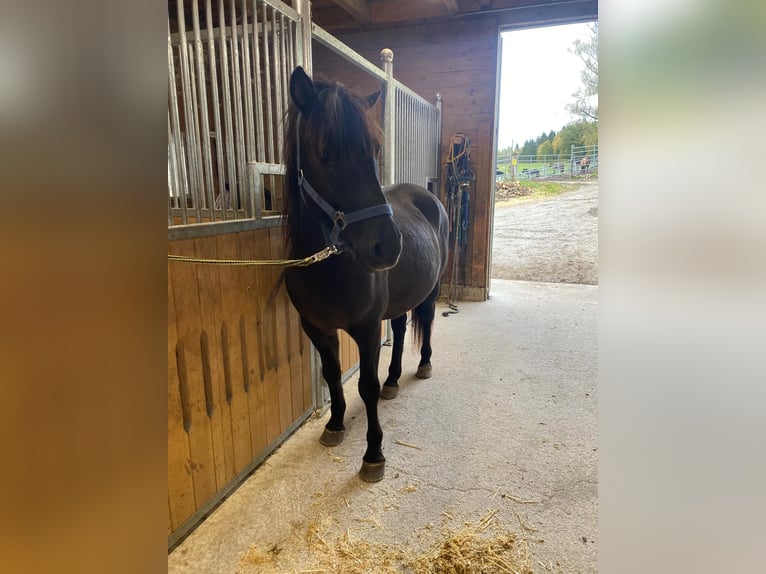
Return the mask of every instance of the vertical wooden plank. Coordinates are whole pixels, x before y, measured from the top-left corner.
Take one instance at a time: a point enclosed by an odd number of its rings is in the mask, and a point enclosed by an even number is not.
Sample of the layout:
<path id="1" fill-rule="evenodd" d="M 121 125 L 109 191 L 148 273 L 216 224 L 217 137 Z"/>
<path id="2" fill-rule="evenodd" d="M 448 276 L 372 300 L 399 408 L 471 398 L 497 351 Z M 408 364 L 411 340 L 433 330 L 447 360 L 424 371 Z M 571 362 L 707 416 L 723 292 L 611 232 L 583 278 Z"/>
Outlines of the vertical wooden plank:
<path id="1" fill-rule="evenodd" d="M 300 325 L 298 315 L 288 297 L 286 293 L 286 289 L 283 288 L 284 298 L 284 303 L 287 315 L 288 341 L 289 341 L 288 354 L 288 358 L 290 365 L 292 406 L 293 420 L 297 419 L 308 407 L 304 405 L 302 353 L 302 340 L 303 332 Z"/>
<path id="2" fill-rule="evenodd" d="M 281 432 L 287 429 L 293 422 L 292 409 L 292 390 L 291 371 L 288 356 L 287 317 L 287 299 L 285 290 L 282 284 L 274 295 L 273 302 L 275 308 L 276 326 L 276 349 L 280 423 Z M 274 259 L 283 258 L 283 253 L 281 229 L 272 227 L 269 231 L 270 249 L 270 257 Z M 275 267 L 272 271 L 272 276 L 275 286 L 282 271 Z"/>
<path id="3" fill-rule="evenodd" d="M 234 451 L 231 426 L 231 408 L 226 396 L 221 339 L 221 318 L 222 314 L 221 301 L 225 294 L 221 292 L 218 270 L 212 266 L 196 265 L 200 302 L 200 318 L 203 334 L 200 338 L 203 352 L 203 375 L 209 388 L 212 402 L 208 407 L 214 452 L 217 489 L 221 488 L 236 474 L 234 470 Z M 218 258 L 215 237 L 194 239 L 197 256 L 204 258 Z"/>
<path id="4" fill-rule="evenodd" d="M 210 421 L 207 414 L 200 348 L 200 334 L 201 328 L 198 284 L 194 266 L 189 264 L 176 264 L 173 271 L 172 289 L 177 320 L 179 380 L 182 397 L 182 407 L 186 410 L 184 422 L 189 439 L 190 457 L 190 464 L 194 487 L 195 507 L 199 507 L 212 497 L 216 490 L 216 481 Z M 170 248 L 176 253 L 190 255 L 195 254 L 193 239 L 174 242 Z"/>
<path id="5" fill-rule="evenodd" d="M 171 529 L 174 530 L 195 511 L 194 488 L 191 473 L 191 458 L 188 437 L 183 427 L 183 417 L 181 404 L 180 385 L 177 369 L 176 348 L 177 341 L 176 316 L 172 285 L 174 278 L 172 271 L 174 264 L 168 263 L 168 430 L 168 498 Z"/>
<path id="6" fill-rule="evenodd" d="M 264 367 L 262 346 L 264 341 L 258 326 L 260 315 L 259 299 L 262 291 L 261 268 L 257 267 L 242 268 L 244 282 L 240 287 L 242 298 L 242 309 L 244 321 L 240 325 L 240 330 L 246 336 L 245 346 L 247 350 L 247 363 L 249 370 L 249 389 L 247 394 L 250 417 L 250 431 L 254 457 L 258 456 L 272 440 L 267 433 L 266 401 L 262 384 Z M 237 233 L 238 257 L 244 259 L 264 259 L 256 250 L 253 231 Z"/>
<path id="7" fill-rule="evenodd" d="M 274 289 L 275 279 L 273 271 L 265 268 L 259 268 L 257 274 L 257 319 L 258 329 L 261 336 L 259 352 L 261 353 L 261 387 L 263 398 L 263 423 L 265 423 L 265 433 L 268 444 L 277 438 L 281 432 L 281 428 L 279 404 L 279 385 L 277 369 L 278 360 L 276 347 L 278 343 L 276 339 L 276 306 L 273 300 L 269 300 Z M 252 231 L 252 241 L 253 257 L 260 259 L 269 259 L 271 251 L 268 228 Z"/>
<path id="8" fill-rule="evenodd" d="M 222 354 L 227 358 L 224 362 L 225 370 L 224 376 L 228 378 L 228 382 L 224 381 L 230 396 L 231 428 L 232 435 L 235 473 L 242 471 L 254 457 L 250 431 L 250 417 L 248 399 L 245 389 L 245 374 L 243 370 L 242 347 L 240 340 L 240 318 L 244 311 L 243 298 L 244 272 L 241 268 L 225 267 L 217 267 L 222 290 L 221 305 L 223 316 L 221 328 Z M 218 257 L 226 259 L 236 259 L 239 255 L 236 237 L 233 233 L 216 236 Z"/>

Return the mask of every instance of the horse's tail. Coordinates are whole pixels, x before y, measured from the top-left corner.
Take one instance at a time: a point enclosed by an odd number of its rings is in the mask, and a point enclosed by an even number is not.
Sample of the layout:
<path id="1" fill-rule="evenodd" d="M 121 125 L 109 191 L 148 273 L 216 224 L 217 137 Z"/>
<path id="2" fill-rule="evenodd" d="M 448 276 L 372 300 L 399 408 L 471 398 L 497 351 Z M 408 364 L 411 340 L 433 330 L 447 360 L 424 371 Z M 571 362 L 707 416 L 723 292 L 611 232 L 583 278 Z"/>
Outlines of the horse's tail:
<path id="1" fill-rule="evenodd" d="M 424 315 L 424 310 L 422 306 L 419 306 L 412 309 L 411 314 L 412 340 L 413 344 L 417 349 L 421 346 L 423 338 L 426 318 Z"/>
<path id="2" fill-rule="evenodd" d="M 438 282 L 427 299 L 411 310 L 411 323 L 413 334 L 412 341 L 418 348 L 421 346 L 426 329 L 431 327 L 433 323 L 435 312 L 435 302 L 439 294 L 440 286 Z"/>

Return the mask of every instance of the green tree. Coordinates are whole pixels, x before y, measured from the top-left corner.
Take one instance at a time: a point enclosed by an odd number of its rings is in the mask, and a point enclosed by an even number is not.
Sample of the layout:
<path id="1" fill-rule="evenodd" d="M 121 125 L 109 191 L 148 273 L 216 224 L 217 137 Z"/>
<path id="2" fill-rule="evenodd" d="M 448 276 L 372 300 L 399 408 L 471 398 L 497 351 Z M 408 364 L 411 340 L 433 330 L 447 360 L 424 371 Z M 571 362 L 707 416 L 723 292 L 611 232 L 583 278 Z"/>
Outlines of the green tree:
<path id="1" fill-rule="evenodd" d="M 593 145 L 598 143 L 596 122 L 578 121 L 569 124 L 562 129 L 557 135 L 552 144 L 553 153 L 560 154 L 569 154 L 571 150 L 571 146 Z"/>
<path id="2" fill-rule="evenodd" d="M 546 155 L 550 155 L 554 154 L 553 148 L 552 144 L 550 140 L 546 140 L 539 145 L 536 151 L 537 155 L 540 156 Z"/>
<path id="3" fill-rule="evenodd" d="M 598 23 L 589 26 L 590 36 L 586 41 L 576 40 L 571 51 L 583 61 L 585 68 L 581 73 L 582 87 L 572 95 L 574 102 L 567 104 L 566 109 L 576 117 L 585 120 L 598 121 Z"/>
<path id="4" fill-rule="evenodd" d="M 526 140 L 523 145 L 520 151 L 520 155 L 533 155 L 536 153 L 536 149 L 538 144 L 533 140 Z"/>
<path id="5" fill-rule="evenodd" d="M 586 125 L 583 131 L 581 138 L 581 145 L 587 146 L 596 145 L 598 144 L 598 126 L 597 122 L 586 122 Z"/>

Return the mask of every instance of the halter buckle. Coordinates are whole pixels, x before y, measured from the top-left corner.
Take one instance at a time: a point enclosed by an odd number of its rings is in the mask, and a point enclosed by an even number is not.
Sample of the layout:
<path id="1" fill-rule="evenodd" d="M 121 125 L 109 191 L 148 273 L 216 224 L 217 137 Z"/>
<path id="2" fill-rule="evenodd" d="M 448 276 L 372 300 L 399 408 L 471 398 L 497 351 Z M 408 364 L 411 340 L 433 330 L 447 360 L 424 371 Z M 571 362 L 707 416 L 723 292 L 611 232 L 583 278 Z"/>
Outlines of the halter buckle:
<path id="1" fill-rule="evenodd" d="M 342 231 L 347 226 L 344 212 L 340 211 L 336 211 L 332 218 L 333 223 L 337 227 Z"/>

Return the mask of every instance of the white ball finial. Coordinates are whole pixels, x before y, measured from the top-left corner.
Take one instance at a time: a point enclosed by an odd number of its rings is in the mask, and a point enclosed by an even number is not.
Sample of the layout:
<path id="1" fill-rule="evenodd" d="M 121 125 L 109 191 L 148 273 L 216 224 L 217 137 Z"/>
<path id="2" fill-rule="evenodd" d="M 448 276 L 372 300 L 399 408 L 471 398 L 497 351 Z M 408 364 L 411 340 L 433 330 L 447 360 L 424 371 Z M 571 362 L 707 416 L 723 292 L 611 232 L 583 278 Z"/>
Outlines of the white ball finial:
<path id="1" fill-rule="evenodd" d="M 393 60 L 394 55 L 392 50 L 387 48 L 386 48 L 381 51 L 381 60 L 385 62 L 392 62 Z"/>

